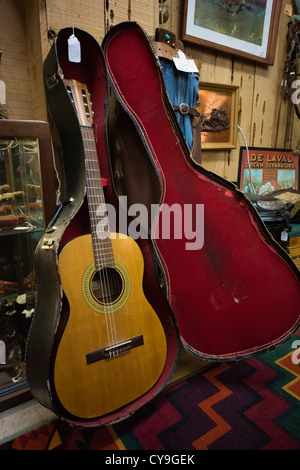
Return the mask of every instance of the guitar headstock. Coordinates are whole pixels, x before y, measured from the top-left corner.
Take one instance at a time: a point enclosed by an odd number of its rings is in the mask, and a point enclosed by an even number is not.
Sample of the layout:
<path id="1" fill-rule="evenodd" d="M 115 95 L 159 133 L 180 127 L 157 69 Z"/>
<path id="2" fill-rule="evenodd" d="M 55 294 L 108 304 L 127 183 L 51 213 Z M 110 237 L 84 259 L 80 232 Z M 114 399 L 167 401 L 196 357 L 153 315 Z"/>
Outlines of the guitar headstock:
<path id="1" fill-rule="evenodd" d="M 90 96 L 86 85 L 75 80 L 69 79 L 65 79 L 64 82 L 65 85 L 70 98 L 77 112 L 77 114 L 80 124 L 84 126 L 91 127 L 93 123 L 93 114 L 90 100 Z"/>

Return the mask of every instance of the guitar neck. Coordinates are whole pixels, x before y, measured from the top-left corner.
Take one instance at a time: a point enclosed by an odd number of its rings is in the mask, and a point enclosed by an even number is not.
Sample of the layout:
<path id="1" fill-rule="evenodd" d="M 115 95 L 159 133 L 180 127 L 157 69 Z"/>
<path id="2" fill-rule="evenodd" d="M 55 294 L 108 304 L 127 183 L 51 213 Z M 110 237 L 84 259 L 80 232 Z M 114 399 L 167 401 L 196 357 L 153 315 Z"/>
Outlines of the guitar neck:
<path id="1" fill-rule="evenodd" d="M 68 94 L 77 114 L 84 146 L 85 161 L 86 183 L 87 198 L 91 228 L 95 263 L 98 272 L 105 267 L 115 267 L 115 263 L 110 234 L 107 210 L 105 200 L 97 152 L 93 128 L 93 116 L 88 89 L 86 85 L 75 80 L 69 79 L 64 79 L 64 83 Z"/>
<path id="2" fill-rule="evenodd" d="M 114 267 L 115 263 L 110 234 L 108 216 L 101 176 L 98 159 L 93 129 L 94 128 L 86 126 L 80 126 L 84 145 L 85 159 L 86 183 L 87 198 L 93 244 L 95 263 L 97 270 L 107 267 Z"/>

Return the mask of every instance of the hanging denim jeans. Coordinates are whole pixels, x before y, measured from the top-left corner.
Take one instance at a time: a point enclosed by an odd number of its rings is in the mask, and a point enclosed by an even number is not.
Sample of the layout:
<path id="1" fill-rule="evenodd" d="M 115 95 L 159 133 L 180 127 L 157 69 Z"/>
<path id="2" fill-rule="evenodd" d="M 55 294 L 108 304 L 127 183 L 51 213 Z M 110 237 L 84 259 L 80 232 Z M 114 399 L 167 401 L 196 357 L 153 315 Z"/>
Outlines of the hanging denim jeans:
<path id="1" fill-rule="evenodd" d="M 168 59 L 160 58 L 160 62 L 167 91 L 171 103 L 178 106 L 183 103 L 187 104 L 190 107 L 194 108 L 197 104 L 199 100 L 199 74 L 192 72 L 184 72 L 177 70 L 174 63 Z M 175 111 L 176 116 L 187 143 L 190 149 L 192 148 L 193 141 L 191 119 L 191 115 L 182 115 L 179 111 Z"/>

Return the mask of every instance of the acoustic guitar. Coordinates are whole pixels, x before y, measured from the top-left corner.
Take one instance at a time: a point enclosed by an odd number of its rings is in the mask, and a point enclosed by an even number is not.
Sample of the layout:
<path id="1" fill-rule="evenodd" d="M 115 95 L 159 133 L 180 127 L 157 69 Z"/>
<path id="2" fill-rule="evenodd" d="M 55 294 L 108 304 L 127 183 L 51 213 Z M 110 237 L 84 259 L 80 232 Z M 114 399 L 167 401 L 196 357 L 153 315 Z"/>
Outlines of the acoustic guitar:
<path id="1" fill-rule="evenodd" d="M 87 86 L 74 80 L 65 80 L 65 86 L 76 109 L 84 144 L 87 200 L 91 229 L 91 234 L 80 235 L 66 244 L 59 255 L 58 266 L 63 290 L 69 304 L 69 316 L 55 354 L 53 377 L 55 392 L 62 407 L 70 414 L 81 419 L 89 419 L 108 414 L 133 401 L 149 390 L 156 382 L 162 373 L 166 359 L 166 337 L 160 320 L 144 295 L 142 284 L 143 274 L 143 257 L 139 247 L 133 239 L 122 234 L 110 232 L 108 217 L 94 136 L 92 111 Z"/>

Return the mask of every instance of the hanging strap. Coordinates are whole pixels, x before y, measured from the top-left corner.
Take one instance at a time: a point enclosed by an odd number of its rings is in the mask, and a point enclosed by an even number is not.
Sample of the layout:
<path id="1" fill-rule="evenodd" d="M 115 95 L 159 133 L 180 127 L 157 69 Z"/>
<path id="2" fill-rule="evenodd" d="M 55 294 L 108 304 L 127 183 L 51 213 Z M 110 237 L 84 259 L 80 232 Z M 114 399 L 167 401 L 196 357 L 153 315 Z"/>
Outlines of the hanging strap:
<path id="1" fill-rule="evenodd" d="M 180 105 L 173 105 L 173 107 L 174 111 L 178 111 L 181 115 L 189 115 L 193 116 L 200 117 L 200 113 L 195 109 L 190 107 L 189 105 L 185 103 L 181 103 Z"/>

